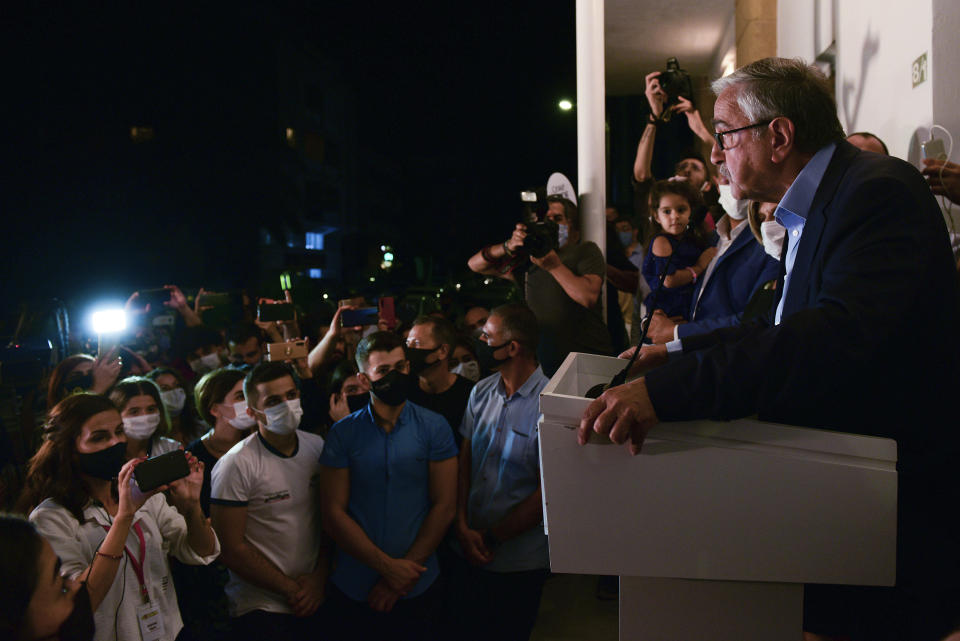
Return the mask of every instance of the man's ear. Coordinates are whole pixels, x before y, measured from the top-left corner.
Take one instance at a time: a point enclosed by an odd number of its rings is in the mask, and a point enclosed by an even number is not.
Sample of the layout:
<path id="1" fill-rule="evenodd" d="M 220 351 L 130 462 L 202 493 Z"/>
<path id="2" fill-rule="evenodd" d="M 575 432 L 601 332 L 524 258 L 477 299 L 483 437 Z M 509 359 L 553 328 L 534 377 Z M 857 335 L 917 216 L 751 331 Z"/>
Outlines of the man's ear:
<path id="1" fill-rule="evenodd" d="M 438 356 L 438 360 L 449 360 L 452 352 L 452 347 L 446 344 L 442 344 L 437 350 Z"/>
<path id="2" fill-rule="evenodd" d="M 795 130 L 793 122 L 789 119 L 785 117 L 777 117 L 767 126 L 771 134 L 771 160 L 775 163 L 781 163 L 794 151 L 795 135 Z"/>

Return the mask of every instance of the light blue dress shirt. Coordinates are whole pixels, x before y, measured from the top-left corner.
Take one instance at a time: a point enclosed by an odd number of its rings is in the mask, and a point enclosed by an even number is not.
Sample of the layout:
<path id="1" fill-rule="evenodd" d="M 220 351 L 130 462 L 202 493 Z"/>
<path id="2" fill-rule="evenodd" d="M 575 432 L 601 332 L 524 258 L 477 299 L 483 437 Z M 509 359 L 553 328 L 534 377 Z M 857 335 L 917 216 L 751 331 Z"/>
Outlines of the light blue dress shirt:
<path id="1" fill-rule="evenodd" d="M 816 193 L 836 149 L 836 143 L 831 143 L 818 150 L 797 176 L 781 200 L 775 212 L 775 219 L 787 229 L 788 248 L 782 259 L 785 261 L 785 275 L 783 288 L 775 316 L 775 325 L 780 323 L 791 275 L 805 224 Z M 682 353 L 682 339 L 666 342 L 668 356 Z"/>
<path id="2" fill-rule="evenodd" d="M 538 433 L 539 395 L 549 380 L 539 366 L 518 390 L 508 398 L 499 372 L 482 380 L 473 389 L 459 430 L 471 447 L 471 482 L 468 500 L 468 523 L 471 528 L 480 530 L 488 528 L 502 519 L 518 504 L 535 492 L 540 485 Z M 481 568 L 495 572 L 513 572 L 550 567 L 546 537 L 541 524 L 503 543 L 495 552 L 493 561 Z"/>
<path id="3" fill-rule="evenodd" d="M 775 325 L 781 322 L 784 303 L 789 287 L 793 268 L 805 224 L 816 193 L 836 148 L 836 143 L 831 143 L 818 151 L 804 167 L 781 200 L 775 212 L 775 219 L 786 228 L 787 250 L 784 256 L 785 274 L 783 288 L 775 315 Z"/>

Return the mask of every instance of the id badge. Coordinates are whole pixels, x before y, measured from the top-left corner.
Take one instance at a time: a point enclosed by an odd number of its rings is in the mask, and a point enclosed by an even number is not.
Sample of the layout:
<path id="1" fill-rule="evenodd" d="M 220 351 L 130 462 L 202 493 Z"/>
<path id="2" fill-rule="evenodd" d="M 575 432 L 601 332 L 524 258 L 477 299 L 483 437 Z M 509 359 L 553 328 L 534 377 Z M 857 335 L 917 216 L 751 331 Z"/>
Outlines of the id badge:
<path id="1" fill-rule="evenodd" d="M 159 641 L 164 637 L 165 633 L 163 618 L 159 608 L 151 602 L 137 606 L 137 617 L 141 633 L 142 641 Z"/>

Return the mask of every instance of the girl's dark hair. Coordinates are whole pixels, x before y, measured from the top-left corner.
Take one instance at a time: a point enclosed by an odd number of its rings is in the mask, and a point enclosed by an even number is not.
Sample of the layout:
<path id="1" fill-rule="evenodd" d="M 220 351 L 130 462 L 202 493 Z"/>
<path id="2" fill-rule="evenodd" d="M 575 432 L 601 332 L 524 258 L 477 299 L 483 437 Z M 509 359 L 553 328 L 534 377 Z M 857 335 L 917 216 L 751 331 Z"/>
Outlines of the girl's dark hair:
<path id="1" fill-rule="evenodd" d="M 155 382 L 145 377 L 135 376 L 126 378 L 116 383 L 109 394 L 109 398 L 121 413 L 132 398 L 141 395 L 150 395 L 157 404 L 161 419 L 160 426 L 150 439 L 154 441 L 170 432 L 170 419 L 160 396 L 160 391 Z"/>
<path id="2" fill-rule="evenodd" d="M 166 367 L 161 367 L 150 371 L 145 376 L 155 383 L 158 377 L 164 375 L 171 375 L 176 379 L 178 384 L 184 391 L 186 395 L 185 405 L 179 416 L 180 424 L 180 432 L 192 440 L 202 434 L 204 426 L 199 418 L 193 390 L 180 373 L 174 369 Z"/>
<path id="3" fill-rule="evenodd" d="M 85 354 L 76 354 L 67 357 L 60 362 L 53 371 L 50 377 L 48 388 L 47 403 L 47 407 L 52 407 L 62 400 L 66 395 L 67 391 L 65 387 L 67 378 L 72 371 L 81 363 L 89 361 L 94 362 L 94 358 Z"/>
<path id="4" fill-rule="evenodd" d="M 95 415 L 108 411 L 118 411 L 115 406 L 108 398 L 88 393 L 71 395 L 59 403 L 50 411 L 44 430 L 44 441 L 35 455 L 29 460 L 25 486 L 18 503 L 19 512 L 28 513 L 42 501 L 50 497 L 70 512 L 80 523 L 84 523 L 83 510 L 90 499 L 90 489 L 81 477 L 76 456 L 76 440 L 81 434 L 83 425 Z"/>
<path id="5" fill-rule="evenodd" d="M 227 394 L 237 383 L 245 378 L 246 372 L 237 369 L 222 368 L 206 373 L 196 385 L 194 393 L 197 409 L 202 417 L 211 428 L 217 420 L 210 412 L 211 407 L 217 403 L 223 403 Z"/>
<path id="6" fill-rule="evenodd" d="M 654 183 L 650 195 L 651 214 L 649 218 L 649 231 L 646 236 L 648 244 L 644 251 L 649 251 L 650 244 L 656 235 L 665 233 L 657 221 L 657 213 L 662 196 L 670 194 L 679 196 L 687 200 L 691 213 L 689 226 L 682 236 L 681 240 L 692 242 L 704 250 L 709 244 L 709 238 L 700 232 L 704 215 L 697 214 L 701 213 L 705 215 L 704 202 L 701 192 L 686 180 L 662 180 Z"/>
<path id="7" fill-rule="evenodd" d="M 43 543 L 41 538 L 31 523 L 19 516 L 0 513 L 0 638 L 15 640 L 21 638 L 23 621 L 27 608 L 38 583 L 39 561 Z"/>

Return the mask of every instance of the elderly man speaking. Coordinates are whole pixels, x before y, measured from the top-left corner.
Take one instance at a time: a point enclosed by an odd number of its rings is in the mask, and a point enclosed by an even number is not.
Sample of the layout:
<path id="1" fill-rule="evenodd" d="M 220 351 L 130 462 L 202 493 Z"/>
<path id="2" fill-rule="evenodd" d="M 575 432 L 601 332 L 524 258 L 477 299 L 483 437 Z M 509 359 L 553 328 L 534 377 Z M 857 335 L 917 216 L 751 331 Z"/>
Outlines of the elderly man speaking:
<path id="1" fill-rule="evenodd" d="M 636 369 L 656 367 L 642 378 L 606 391 L 585 410 L 577 436 L 582 445 L 592 430 L 639 452 L 646 434 L 661 420 L 728 419 L 757 415 L 759 419 L 894 438 L 898 443 L 898 567 L 896 588 L 806 587 L 804 601 L 806 638 L 937 639 L 948 633 L 960 608 L 960 554 L 950 517 L 960 504 L 960 484 L 951 472 L 960 454 L 960 438 L 952 405 L 958 379 L 958 289 L 946 226 L 929 188 L 916 168 L 898 159 L 862 152 L 846 142 L 825 77 L 799 60 L 769 58 L 752 63 L 715 82 L 714 146 L 710 157 L 730 183 L 734 197 L 779 203 L 775 217 L 787 229 L 777 300 L 766 319 L 659 346 L 644 347 Z"/>

